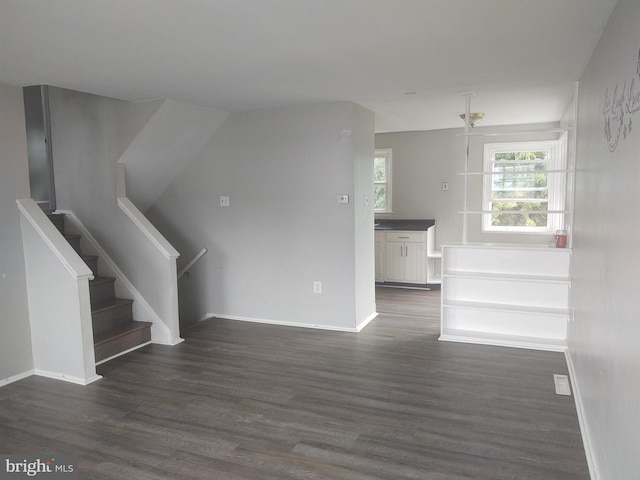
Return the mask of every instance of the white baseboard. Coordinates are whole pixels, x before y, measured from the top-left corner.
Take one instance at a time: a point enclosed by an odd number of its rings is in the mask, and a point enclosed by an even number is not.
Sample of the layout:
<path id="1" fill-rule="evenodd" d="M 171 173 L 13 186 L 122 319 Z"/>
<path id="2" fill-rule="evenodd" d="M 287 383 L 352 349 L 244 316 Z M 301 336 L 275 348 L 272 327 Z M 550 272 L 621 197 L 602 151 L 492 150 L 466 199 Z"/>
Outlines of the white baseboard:
<path id="1" fill-rule="evenodd" d="M 131 352 L 148 345 L 152 343 L 153 342 L 150 341 L 137 345 L 126 350 L 118 353 L 117 354 L 101 360 L 97 362 L 96 361 L 96 366 L 107 362 L 111 360 L 119 357 Z"/>
<path id="2" fill-rule="evenodd" d="M 103 377 L 99 375 L 94 375 L 85 379 L 86 378 L 76 377 L 70 376 L 54 372 L 51 372 L 38 369 L 34 369 L 33 373 L 35 375 L 76 384 L 85 386 L 98 380 Z"/>
<path id="3" fill-rule="evenodd" d="M 153 339 L 151 343 L 156 344 L 162 345 L 173 346 L 177 345 L 185 341 L 183 337 L 179 337 L 165 341 L 154 341 Z"/>
<path id="4" fill-rule="evenodd" d="M 527 340 L 526 337 L 521 337 L 507 338 L 510 336 L 503 336 L 487 334 L 467 335 L 462 334 L 458 335 L 452 334 L 441 334 L 439 338 L 440 341 L 454 342 L 506 347 L 559 352 L 565 352 L 567 347 L 564 345 L 552 342 L 546 343 L 542 341 Z"/>
<path id="5" fill-rule="evenodd" d="M 0 387 L 6 386 L 7 385 L 18 381 L 28 377 L 34 375 L 34 371 L 35 370 L 31 369 L 29 370 L 21 373 L 2 379 L 0 379 Z"/>
<path id="6" fill-rule="evenodd" d="M 565 354 L 570 379 L 573 390 L 573 394 L 583 443 L 591 480 L 598 480 L 599 477 L 597 465 L 593 451 L 593 443 L 590 436 L 584 412 L 580 390 L 573 361 L 569 351 L 567 350 Z"/>
<path id="7" fill-rule="evenodd" d="M 356 331 L 359 332 L 363 330 L 369 323 L 379 315 L 378 312 L 374 312 L 356 327 Z"/>
<path id="8" fill-rule="evenodd" d="M 200 321 L 206 320 L 214 317 L 216 318 L 247 322 L 258 323 L 301 328 L 305 328 L 354 333 L 359 332 L 358 328 L 350 328 L 326 325 L 313 324 L 309 324 L 276 320 L 248 317 L 244 317 L 211 313 L 206 313 Z M 364 328 L 364 324 L 360 328 Z"/>

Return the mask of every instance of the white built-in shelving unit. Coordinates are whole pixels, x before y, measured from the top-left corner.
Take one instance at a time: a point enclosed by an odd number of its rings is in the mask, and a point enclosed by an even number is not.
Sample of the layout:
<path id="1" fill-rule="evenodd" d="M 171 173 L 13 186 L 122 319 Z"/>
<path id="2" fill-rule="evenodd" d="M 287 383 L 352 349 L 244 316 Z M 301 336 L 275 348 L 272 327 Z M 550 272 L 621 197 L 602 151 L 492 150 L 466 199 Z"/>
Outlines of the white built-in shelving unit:
<path id="1" fill-rule="evenodd" d="M 462 217 L 462 244 L 441 245 L 441 340 L 562 351 L 566 349 L 567 326 L 571 318 L 571 249 L 551 247 L 547 245 L 497 244 L 468 243 L 468 216 L 488 214 L 494 212 L 469 209 L 469 177 L 490 175 L 494 172 L 469 172 L 469 138 L 480 134 L 470 133 L 470 94 L 467 95 L 464 138 L 465 142 L 464 177 L 464 192 L 463 209 L 459 212 Z M 575 158 L 568 158 L 567 169 L 546 171 L 554 175 L 566 175 L 566 210 L 543 211 L 539 213 L 562 214 L 565 220 L 565 229 L 569 230 L 568 244 L 570 248 L 575 170 Z M 547 130 L 543 133 L 564 133 L 569 129 Z M 530 132 L 508 132 L 506 134 L 524 134 Z"/>
<path id="2" fill-rule="evenodd" d="M 570 250 L 539 246 L 476 244 L 442 245 L 442 285 L 441 340 L 466 342 L 550 350 L 564 350 L 566 346 L 566 330 L 570 315 Z"/>

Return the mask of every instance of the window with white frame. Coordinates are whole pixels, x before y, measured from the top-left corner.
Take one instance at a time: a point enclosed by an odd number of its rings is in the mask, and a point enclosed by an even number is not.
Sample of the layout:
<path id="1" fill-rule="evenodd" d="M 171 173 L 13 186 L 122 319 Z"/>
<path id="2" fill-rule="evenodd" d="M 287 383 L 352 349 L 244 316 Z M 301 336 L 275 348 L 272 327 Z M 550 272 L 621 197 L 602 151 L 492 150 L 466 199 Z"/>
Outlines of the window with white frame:
<path id="1" fill-rule="evenodd" d="M 484 147 L 483 224 L 483 231 L 494 232 L 532 233 L 549 234 L 563 228 L 566 185 L 566 140 L 564 135 L 560 140 L 504 143 L 487 143 Z"/>
<path id="2" fill-rule="evenodd" d="M 374 160 L 374 211 L 378 213 L 392 213 L 391 171 L 392 161 L 392 149 L 376 149 Z"/>

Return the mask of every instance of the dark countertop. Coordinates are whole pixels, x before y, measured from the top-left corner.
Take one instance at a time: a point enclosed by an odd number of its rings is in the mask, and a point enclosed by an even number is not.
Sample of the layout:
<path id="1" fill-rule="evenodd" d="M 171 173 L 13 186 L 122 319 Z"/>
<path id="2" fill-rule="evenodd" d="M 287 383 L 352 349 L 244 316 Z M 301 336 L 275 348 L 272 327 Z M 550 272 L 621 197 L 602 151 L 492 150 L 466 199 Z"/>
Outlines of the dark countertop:
<path id="1" fill-rule="evenodd" d="M 374 219 L 374 230 L 397 230 L 420 231 L 425 231 L 431 226 L 435 225 L 435 219 Z"/>

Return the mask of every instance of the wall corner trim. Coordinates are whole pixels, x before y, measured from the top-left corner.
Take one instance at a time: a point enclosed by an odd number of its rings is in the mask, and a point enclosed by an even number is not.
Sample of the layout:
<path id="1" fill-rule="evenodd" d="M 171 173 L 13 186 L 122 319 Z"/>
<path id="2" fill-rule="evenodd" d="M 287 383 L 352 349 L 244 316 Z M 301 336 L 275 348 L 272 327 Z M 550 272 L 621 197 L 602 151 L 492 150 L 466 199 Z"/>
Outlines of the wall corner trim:
<path id="1" fill-rule="evenodd" d="M 583 405 L 575 368 L 569 349 L 565 350 L 565 356 L 571 384 L 573 389 L 573 394 L 582 438 L 589 471 L 591 480 L 600 480 L 599 471 L 594 453 L 593 444 L 590 436 Z"/>

